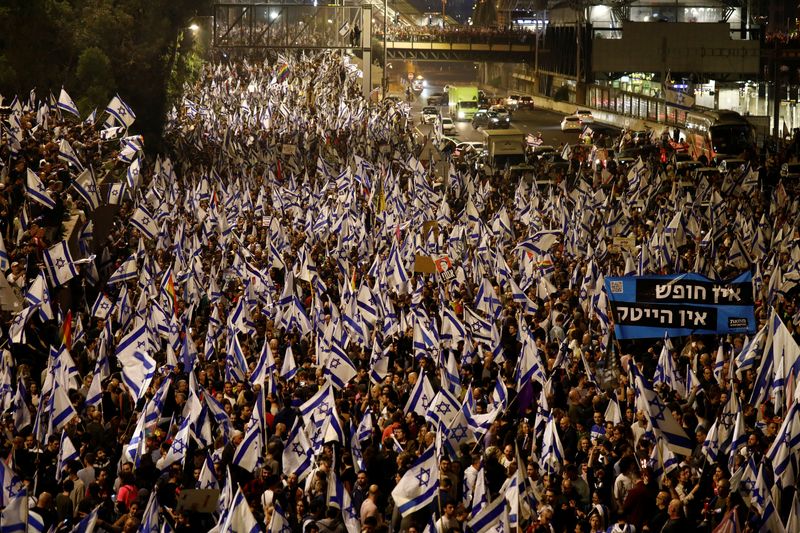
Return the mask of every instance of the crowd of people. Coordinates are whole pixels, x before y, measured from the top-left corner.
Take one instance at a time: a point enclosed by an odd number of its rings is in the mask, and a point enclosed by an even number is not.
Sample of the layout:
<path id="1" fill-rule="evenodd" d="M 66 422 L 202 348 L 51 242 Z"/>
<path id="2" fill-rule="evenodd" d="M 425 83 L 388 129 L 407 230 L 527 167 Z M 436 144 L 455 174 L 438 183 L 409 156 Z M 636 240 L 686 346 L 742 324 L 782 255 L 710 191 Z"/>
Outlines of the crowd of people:
<path id="1" fill-rule="evenodd" d="M 546 189 L 502 171 L 428 164 L 427 140 L 415 134 L 407 103 L 364 101 L 357 66 L 331 51 L 208 64 L 166 118 L 167 154 L 146 154 L 130 108 L 117 96 L 103 113 L 80 119 L 69 96 L 13 102 L 3 119 L 0 280 L 4 313 L 0 387 L 4 424 L 0 435 L 1 527 L 16 530 L 146 531 L 397 532 L 556 532 L 797 531 L 800 526 L 795 474 L 800 437 L 797 380 L 798 201 L 782 187 L 762 187 L 758 160 L 746 172 L 696 184 L 691 195 L 656 153 L 630 166 L 575 164 Z M 757 326 L 750 333 L 627 341 L 616 338 L 604 277 L 694 272 L 724 280 L 751 269 Z M 635 236 L 635 249 L 611 246 L 615 237 Z M 693 444 L 675 446 L 676 432 Z"/>
<path id="2" fill-rule="evenodd" d="M 447 26 L 443 27 L 439 25 L 417 26 L 391 25 L 387 30 L 388 39 L 396 41 L 418 41 L 469 42 L 473 41 L 480 42 L 505 42 L 522 43 L 529 42 L 534 39 L 534 33 L 523 28 L 496 28 L 481 26 Z M 377 36 L 382 39 L 383 33 L 379 27 L 375 31 Z"/>

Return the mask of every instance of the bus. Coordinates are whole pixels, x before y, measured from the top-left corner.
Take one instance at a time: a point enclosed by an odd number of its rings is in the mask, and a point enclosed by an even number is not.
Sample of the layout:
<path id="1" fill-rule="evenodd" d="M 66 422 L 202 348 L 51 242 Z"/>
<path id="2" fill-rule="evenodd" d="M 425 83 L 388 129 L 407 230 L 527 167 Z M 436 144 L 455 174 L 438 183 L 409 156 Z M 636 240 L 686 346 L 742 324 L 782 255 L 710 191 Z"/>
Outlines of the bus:
<path id="1" fill-rule="evenodd" d="M 755 131 L 751 124 L 737 112 L 726 110 L 689 111 L 686 116 L 686 140 L 689 146 L 689 152 L 695 160 L 704 159 L 708 163 L 720 156 L 736 156 L 755 145 Z"/>

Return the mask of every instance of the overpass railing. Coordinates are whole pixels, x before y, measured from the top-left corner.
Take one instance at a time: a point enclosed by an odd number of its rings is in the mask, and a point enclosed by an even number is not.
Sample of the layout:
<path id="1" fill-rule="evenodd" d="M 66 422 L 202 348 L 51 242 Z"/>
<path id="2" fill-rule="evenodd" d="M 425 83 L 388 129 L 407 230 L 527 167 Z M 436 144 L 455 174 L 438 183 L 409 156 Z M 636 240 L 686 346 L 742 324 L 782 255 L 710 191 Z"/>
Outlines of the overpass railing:
<path id="1" fill-rule="evenodd" d="M 357 43 L 357 38 L 363 30 L 361 26 L 362 6 L 319 6 L 295 4 L 242 4 L 220 3 L 214 5 L 213 43 L 215 47 L 226 48 L 273 48 L 302 49 L 315 48 L 338 49 L 353 48 Z"/>
<path id="2" fill-rule="evenodd" d="M 502 45 L 516 45 L 525 46 L 526 48 L 534 46 L 535 42 L 535 35 L 527 33 L 521 34 L 469 34 L 457 32 L 446 34 L 433 34 L 404 32 L 402 33 L 389 33 L 387 36 L 387 42 L 422 44 L 426 43 L 449 44 Z M 383 36 L 382 32 L 378 31 L 373 33 L 376 39 L 383 41 Z"/>

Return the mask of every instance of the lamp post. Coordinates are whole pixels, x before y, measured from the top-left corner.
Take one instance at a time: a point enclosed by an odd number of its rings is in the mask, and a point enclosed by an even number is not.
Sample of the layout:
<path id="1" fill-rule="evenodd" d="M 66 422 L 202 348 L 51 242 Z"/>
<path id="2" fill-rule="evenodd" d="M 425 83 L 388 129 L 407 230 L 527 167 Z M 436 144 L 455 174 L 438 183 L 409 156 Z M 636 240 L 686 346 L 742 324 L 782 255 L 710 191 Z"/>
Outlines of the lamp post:
<path id="1" fill-rule="evenodd" d="M 388 13 L 387 0 L 383 0 L 383 60 L 382 83 L 382 94 L 384 98 L 388 91 L 388 82 L 387 71 L 388 67 L 387 60 L 387 23 Z"/>

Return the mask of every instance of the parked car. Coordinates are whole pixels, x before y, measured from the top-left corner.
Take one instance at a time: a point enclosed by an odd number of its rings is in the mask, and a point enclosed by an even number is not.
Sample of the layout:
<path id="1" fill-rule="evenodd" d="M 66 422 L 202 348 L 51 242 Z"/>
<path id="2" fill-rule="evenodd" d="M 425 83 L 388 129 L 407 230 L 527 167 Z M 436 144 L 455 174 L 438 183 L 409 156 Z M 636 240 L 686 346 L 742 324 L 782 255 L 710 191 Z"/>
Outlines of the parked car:
<path id="1" fill-rule="evenodd" d="M 580 118 L 574 115 L 566 116 L 562 119 L 560 127 L 562 132 L 573 131 L 581 132 L 583 128 Z"/>
<path id="2" fill-rule="evenodd" d="M 473 118 L 472 123 L 473 128 L 478 129 L 482 127 L 488 129 L 501 129 L 510 127 L 510 119 L 508 116 L 504 117 L 500 117 L 496 112 L 490 111 L 479 110 Z"/>
<path id="3" fill-rule="evenodd" d="M 575 111 L 575 116 L 577 116 L 582 124 L 590 124 L 594 122 L 594 119 L 591 111 L 586 109 L 579 109 Z"/>
<path id="4" fill-rule="evenodd" d="M 436 122 L 440 117 L 439 110 L 435 107 L 431 106 L 427 106 L 422 109 L 421 115 L 421 119 L 422 123 L 427 124 L 432 124 Z"/>
<path id="5" fill-rule="evenodd" d="M 534 105 L 533 98 L 530 96 L 521 96 L 518 105 L 518 109 L 523 109 L 534 110 Z"/>
<path id="6" fill-rule="evenodd" d="M 450 134 L 454 135 L 456 132 L 456 127 L 454 121 L 449 117 L 442 117 L 441 122 L 442 132 L 446 134 Z"/>

